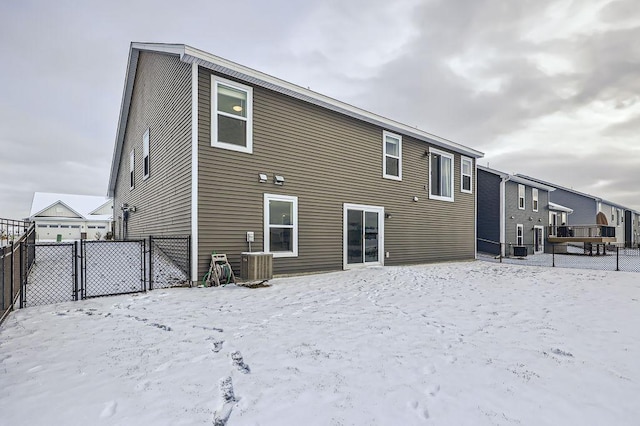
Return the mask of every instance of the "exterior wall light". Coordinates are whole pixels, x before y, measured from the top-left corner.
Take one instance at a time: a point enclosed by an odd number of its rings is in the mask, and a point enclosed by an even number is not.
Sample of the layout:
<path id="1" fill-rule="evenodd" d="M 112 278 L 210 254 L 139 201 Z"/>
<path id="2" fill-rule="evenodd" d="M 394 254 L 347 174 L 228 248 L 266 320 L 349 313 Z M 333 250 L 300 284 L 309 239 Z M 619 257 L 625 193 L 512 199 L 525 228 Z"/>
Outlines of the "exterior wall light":
<path id="1" fill-rule="evenodd" d="M 385 213 L 384 217 L 386 218 L 384 219 L 390 219 L 392 218 L 392 214 L 390 213 Z"/>
<path id="2" fill-rule="evenodd" d="M 268 179 L 266 174 L 260 173 L 259 176 L 259 182 L 262 183 L 266 183 Z"/>
<path id="3" fill-rule="evenodd" d="M 285 179 L 284 177 L 279 175 L 275 175 L 274 178 L 274 184 L 279 185 L 283 185 L 285 181 Z"/>

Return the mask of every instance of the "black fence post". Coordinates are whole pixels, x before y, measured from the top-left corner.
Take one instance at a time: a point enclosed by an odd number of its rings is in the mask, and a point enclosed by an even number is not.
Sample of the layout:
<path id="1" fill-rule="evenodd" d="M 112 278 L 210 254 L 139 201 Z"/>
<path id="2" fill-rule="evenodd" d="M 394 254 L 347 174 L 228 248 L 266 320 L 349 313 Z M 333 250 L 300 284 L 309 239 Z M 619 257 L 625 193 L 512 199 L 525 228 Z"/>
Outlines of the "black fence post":
<path id="1" fill-rule="evenodd" d="M 616 246 L 616 271 L 619 271 L 619 246 Z"/>
<path id="2" fill-rule="evenodd" d="M 74 300 L 77 301 L 79 300 L 78 293 L 79 289 L 78 288 L 79 269 L 78 264 L 78 241 L 74 241 L 73 252 L 73 264 L 74 288 Z"/>
<path id="3" fill-rule="evenodd" d="M 147 290 L 147 285 L 146 281 L 147 277 L 146 272 L 146 241 L 144 238 L 141 242 L 142 247 L 141 258 L 142 271 L 143 291 L 146 292 Z"/>
<path id="4" fill-rule="evenodd" d="M 553 243 L 552 246 L 552 267 L 555 267 L 555 243 Z"/>
<path id="5" fill-rule="evenodd" d="M 15 269 L 14 262 L 15 264 L 14 251 L 14 243 L 12 240 L 10 244 L 11 256 L 10 279 L 10 303 L 12 312 L 15 308 L 15 296 L 14 291 L 15 291 L 14 287 L 15 277 Z M 22 278 L 22 250 L 20 253 L 20 278 Z"/>
<path id="6" fill-rule="evenodd" d="M 149 236 L 149 291 L 153 290 L 154 277 L 153 276 L 153 250 L 154 246 L 153 241 L 153 236 Z"/>

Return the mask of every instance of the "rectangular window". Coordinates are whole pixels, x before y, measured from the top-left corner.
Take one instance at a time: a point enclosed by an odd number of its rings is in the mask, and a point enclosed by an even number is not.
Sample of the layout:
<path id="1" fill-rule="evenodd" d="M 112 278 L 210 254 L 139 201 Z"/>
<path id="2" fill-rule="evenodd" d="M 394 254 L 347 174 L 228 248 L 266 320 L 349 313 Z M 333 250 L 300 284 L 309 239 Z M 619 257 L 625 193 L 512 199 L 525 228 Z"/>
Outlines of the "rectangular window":
<path id="1" fill-rule="evenodd" d="M 621 224 L 622 220 L 622 211 L 618 209 L 617 212 L 617 225 L 619 226 Z"/>
<path id="2" fill-rule="evenodd" d="M 526 209 L 525 208 L 525 186 L 521 184 L 518 184 L 518 200 L 519 198 L 518 204 L 518 208 L 522 210 Z"/>
<path id="3" fill-rule="evenodd" d="M 135 152 L 133 149 L 130 153 L 130 190 L 133 190 L 135 186 L 134 178 L 134 174 L 135 168 L 134 169 L 135 163 Z"/>
<path id="4" fill-rule="evenodd" d="M 150 171 L 149 148 L 149 130 L 148 128 L 143 136 L 143 180 L 148 178 Z"/>
<path id="5" fill-rule="evenodd" d="M 402 136 L 385 131 L 383 131 L 383 177 L 389 179 L 398 180 L 402 180 Z"/>
<path id="6" fill-rule="evenodd" d="M 446 201 L 454 201 L 453 187 L 454 169 L 454 155 L 431 148 L 429 155 L 430 158 L 429 198 Z"/>
<path id="7" fill-rule="evenodd" d="M 212 131 L 211 140 L 212 146 L 230 150 L 248 153 L 252 153 L 252 91 L 251 87 L 217 77 L 212 75 Z"/>
<path id="8" fill-rule="evenodd" d="M 613 207 L 611 207 L 611 218 L 612 224 L 615 220 L 615 208 Z"/>
<path id="9" fill-rule="evenodd" d="M 70 228 L 74 229 L 78 229 L 81 227 L 78 225 L 71 225 Z"/>
<path id="10" fill-rule="evenodd" d="M 517 224 L 516 227 L 516 245 L 521 246 L 523 245 L 523 225 L 521 224 Z"/>
<path id="11" fill-rule="evenodd" d="M 264 251 L 272 253 L 274 257 L 298 257 L 298 202 L 297 197 L 268 194 L 264 194 Z"/>
<path id="12" fill-rule="evenodd" d="M 473 161 L 471 158 L 463 157 L 461 159 L 461 191 L 465 193 L 472 193 L 472 179 Z"/>
<path id="13" fill-rule="evenodd" d="M 532 191 L 532 201 L 533 211 L 536 212 L 538 211 L 538 190 L 537 188 L 533 188 Z"/>

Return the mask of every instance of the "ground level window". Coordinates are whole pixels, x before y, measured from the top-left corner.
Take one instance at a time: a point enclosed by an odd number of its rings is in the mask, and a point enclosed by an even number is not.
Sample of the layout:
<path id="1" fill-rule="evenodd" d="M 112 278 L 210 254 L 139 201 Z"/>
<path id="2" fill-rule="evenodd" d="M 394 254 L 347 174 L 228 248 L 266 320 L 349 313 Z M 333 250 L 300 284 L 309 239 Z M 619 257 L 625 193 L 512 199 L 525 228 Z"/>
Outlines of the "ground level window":
<path id="1" fill-rule="evenodd" d="M 517 224 L 516 227 L 516 243 L 518 246 L 522 246 L 523 244 L 523 225 L 521 224 Z"/>
<path id="2" fill-rule="evenodd" d="M 274 257 L 296 257 L 298 254 L 298 240 L 297 197 L 269 194 L 264 194 L 264 251 L 273 253 Z"/>

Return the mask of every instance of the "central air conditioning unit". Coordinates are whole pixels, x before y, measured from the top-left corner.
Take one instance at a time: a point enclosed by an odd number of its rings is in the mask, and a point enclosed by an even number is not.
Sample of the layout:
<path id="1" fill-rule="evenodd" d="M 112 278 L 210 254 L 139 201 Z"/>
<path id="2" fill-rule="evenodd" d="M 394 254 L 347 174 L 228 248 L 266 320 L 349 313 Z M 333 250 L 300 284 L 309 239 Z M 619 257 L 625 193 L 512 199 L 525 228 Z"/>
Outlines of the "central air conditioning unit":
<path id="1" fill-rule="evenodd" d="M 527 247 L 525 246 L 514 246 L 513 249 L 513 253 L 515 257 L 526 257 L 528 253 L 527 252 Z"/>
<path id="2" fill-rule="evenodd" d="M 241 255 L 241 278 L 245 281 L 264 281 L 272 279 L 273 275 L 273 253 L 255 252 L 243 252 Z"/>

